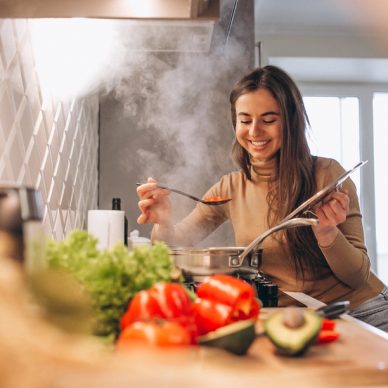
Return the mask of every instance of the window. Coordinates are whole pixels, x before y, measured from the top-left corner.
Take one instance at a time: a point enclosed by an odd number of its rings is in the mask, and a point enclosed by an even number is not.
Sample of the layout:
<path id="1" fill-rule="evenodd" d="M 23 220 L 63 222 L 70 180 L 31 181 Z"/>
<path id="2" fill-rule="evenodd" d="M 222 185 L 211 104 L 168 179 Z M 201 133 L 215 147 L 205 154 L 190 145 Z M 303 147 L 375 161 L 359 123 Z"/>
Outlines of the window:
<path id="1" fill-rule="evenodd" d="M 309 144 L 313 154 L 334 158 L 340 162 L 346 170 L 361 160 L 369 160 L 368 164 L 351 177 L 357 186 L 361 207 L 366 244 L 373 268 L 383 282 L 388 283 L 388 243 L 385 221 L 388 217 L 388 181 L 384 166 L 388 165 L 388 142 L 386 134 L 388 130 L 388 125 L 386 121 L 386 112 L 388 108 L 388 92 L 387 87 L 377 93 L 375 85 L 335 85 L 307 83 L 301 86 L 307 113 L 310 119 L 311 129 L 309 136 Z"/>
<path id="2" fill-rule="evenodd" d="M 360 161 L 359 138 L 359 100 L 355 97 L 304 97 L 304 102 L 310 122 L 311 128 L 308 139 L 312 154 L 332 158 L 340 162 L 345 169 L 349 169 Z M 359 172 L 355 172 L 351 178 L 355 183 L 359 192 L 360 182 L 360 177 Z"/>
<path id="3" fill-rule="evenodd" d="M 388 284 L 388 252 L 387 225 L 386 221 L 388 217 L 388 181 L 386 169 L 383 167 L 388 165 L 388 142 L 387 138 L 388 126 L 386 117 L 388 106 L 388 93 L 374 93 L 373 98 L 373 117 L 374 139 L 374 169 L 375 191 L 376 223 L 376 237 L 377 249 L 378 273 L 383 280 Z"/>

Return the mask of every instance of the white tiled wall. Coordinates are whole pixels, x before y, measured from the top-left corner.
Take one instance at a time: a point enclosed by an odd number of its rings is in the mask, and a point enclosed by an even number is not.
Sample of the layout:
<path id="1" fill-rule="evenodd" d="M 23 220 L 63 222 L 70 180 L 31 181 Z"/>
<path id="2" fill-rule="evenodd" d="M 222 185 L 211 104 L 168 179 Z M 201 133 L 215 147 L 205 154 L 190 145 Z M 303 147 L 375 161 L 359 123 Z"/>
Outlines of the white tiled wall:
<path id="1" fill-rule="evenodd" d="M 44 213 L 44 224 L 54 238 L 60 239 L 72 228 L 85 228 L 88 209 L 97 207 L 98 169 L 98 97 L 94 96 L 70 101 L 54 101 L 54 99 L 43 98 L 35 68 L 28 20 L 18 19 L 0 19 L 0 185 L 3 181 L 32 186 L 41 192 L 45 206 Z"/>

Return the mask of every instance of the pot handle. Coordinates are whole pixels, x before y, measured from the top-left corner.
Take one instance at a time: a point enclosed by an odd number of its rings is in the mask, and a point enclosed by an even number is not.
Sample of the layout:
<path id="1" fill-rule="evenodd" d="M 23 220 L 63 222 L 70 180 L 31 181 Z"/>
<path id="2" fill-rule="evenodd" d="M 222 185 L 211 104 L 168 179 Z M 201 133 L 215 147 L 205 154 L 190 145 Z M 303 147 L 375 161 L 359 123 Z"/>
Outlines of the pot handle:
<path id="1" fill-rule="evenodd" d="M 276 225 L 263 233 L 250 243 L 238 257 L 237 260 L 233 260 L 233 263 L 230 263 L 230 266 L 235 267 L 241 267 L 242 264 L 247 255 L 255 248 L 258 248 L 267 237 L 273 233 L 278 231 L 282 229 L 297 227 L 302 226 L 310 226 L 319 224 L 319 220 L 316 218 L 295 218 L 282 222 L 280 224 Z"/>

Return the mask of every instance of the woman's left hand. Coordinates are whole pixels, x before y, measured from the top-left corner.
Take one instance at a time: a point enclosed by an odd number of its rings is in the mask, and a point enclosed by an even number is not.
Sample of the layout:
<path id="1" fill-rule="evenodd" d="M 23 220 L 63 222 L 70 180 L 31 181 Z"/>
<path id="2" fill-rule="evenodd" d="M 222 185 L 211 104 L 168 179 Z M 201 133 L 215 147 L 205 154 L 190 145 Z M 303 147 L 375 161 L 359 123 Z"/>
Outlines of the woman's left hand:
<path id="1" fill-rule="evenodd" d="M 313 210 L 319 219 L 319 225 L 313 227 L 313 231 L 320 247 L 328 247 L 333 243 L 339 231 L 337 226 L 346 220 L 349 209 L 349 202 L 350 202 L 348 194 L 344 191 L 338 191 L 331 194 L 328 200 L 324 201 L 325 202 Z"/>

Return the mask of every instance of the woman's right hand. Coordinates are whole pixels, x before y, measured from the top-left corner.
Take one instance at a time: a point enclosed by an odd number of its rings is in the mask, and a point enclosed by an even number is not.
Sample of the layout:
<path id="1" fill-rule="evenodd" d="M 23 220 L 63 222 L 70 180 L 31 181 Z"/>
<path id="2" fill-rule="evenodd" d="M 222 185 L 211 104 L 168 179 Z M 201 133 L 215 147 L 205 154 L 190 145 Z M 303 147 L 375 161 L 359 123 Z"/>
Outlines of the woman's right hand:
<path id="1" fill-rule="evenodd" d="M 137 187 L 137 193 L 140 199 L 138 206 L 142 214 L 137 219 L 138 224 L 153 223 L 168 225 L 171 221 L 171 205 L 169 197 L 170 192 L 168 190 L 157 187 L 157 181 L 152 178 L 148 178 L 146 183 Z"/>

